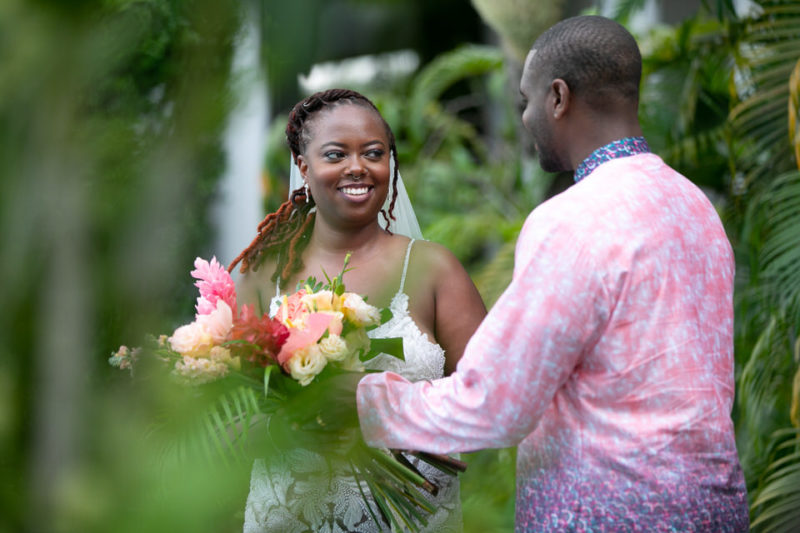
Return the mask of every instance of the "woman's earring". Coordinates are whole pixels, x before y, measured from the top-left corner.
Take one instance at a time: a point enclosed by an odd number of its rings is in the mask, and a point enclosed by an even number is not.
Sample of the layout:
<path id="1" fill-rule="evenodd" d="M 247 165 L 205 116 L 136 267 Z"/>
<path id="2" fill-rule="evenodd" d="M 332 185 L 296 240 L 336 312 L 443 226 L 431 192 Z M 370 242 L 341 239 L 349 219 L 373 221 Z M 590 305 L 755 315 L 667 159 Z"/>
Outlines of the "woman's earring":
<path id="1" fill-rule="evenodd" d="M 304 191 L 307 201 L 311 198 L 310 191 L 310 189 L 307 181 L 306 180 L 303 187 Z"/>

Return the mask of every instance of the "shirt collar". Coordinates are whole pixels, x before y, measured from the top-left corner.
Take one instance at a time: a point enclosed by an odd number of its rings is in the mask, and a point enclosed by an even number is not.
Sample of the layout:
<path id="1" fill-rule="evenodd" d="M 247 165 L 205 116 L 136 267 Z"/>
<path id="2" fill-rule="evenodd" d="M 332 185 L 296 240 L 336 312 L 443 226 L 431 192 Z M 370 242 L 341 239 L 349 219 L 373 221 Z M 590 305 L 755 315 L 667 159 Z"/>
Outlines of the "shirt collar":
<path id="1" fill-rule="evenodd" d="M 650 149 L 644 137 L 640 136 L 628 137 L 614 141 L 597 149 L 588 156 L 577 168 L 574 175 L 574 181 L 577 183 L 595 170 L 601 164 L 611 160 L 643 153 L 649 153 Z"/>

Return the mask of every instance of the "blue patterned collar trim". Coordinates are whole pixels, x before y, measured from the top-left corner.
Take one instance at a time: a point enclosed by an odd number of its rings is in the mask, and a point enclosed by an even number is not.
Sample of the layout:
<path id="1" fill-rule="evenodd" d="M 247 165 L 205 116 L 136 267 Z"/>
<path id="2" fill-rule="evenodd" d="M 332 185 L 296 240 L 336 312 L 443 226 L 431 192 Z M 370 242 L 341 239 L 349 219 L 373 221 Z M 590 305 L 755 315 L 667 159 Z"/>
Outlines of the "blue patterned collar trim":
<path id="1" fill-rule="evenodd" d="M 639 136 L 635 137 L 627 137 L 608 144 L 597 149 L 579 165 L 574 174 L 574 180 L 576 183 L 587 176 L 603 163 L 615 159 L 650 152 L 649 147 L 644 137 Z"/>

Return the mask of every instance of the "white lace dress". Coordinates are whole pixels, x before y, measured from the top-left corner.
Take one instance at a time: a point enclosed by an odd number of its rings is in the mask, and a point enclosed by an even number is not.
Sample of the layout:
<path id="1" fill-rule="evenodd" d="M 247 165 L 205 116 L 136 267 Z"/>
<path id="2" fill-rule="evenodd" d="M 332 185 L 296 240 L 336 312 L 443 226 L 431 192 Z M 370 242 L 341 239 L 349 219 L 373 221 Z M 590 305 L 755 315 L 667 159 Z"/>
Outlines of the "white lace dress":
<path id="1" fill-rule="evenodd" d="M 381 531 L 366 508 L 357 483 L 349 472 L 332 468 L 323 456 L 309 450 L 295 449 L 285 454 L 284 461 L 255 462 L 252 470 L 250 488 L 245 511 L 244 533 L 278 532 L 282 533 L 309 532 L 335 533 L 344 532 L 374 532 Z M 400 286 L 390 305 L 393 316 L 391 320 L 370 332 L 372 338 L 403 337 L 405 362 L 382 353 L 367 364 L 371 369 L 391 370 L 413 381 L 442 378 L 444 365 L 444 350 L 437 344 L 432 343 L 408 314 L 408 296 L 403 292 L 410 253 L 413 239 L 406 250 Z M 412 463 L 428 478 L 440 487 L 437 496 L 428 498 L 437 506 L 437 512 L 428 519 L 427 532 L 458 532 L 462 530 L 461 510 L 458 480 L 412 458 Z M 380 516 L 373 503 L 373 513 Z"/>

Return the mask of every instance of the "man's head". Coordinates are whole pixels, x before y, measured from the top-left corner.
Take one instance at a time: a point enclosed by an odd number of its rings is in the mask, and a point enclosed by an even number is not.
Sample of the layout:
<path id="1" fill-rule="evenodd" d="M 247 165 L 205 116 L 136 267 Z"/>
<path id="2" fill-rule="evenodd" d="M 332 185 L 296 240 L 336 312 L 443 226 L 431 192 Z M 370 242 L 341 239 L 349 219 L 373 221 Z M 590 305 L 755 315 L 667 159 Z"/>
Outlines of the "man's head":
<path id="1" fill-rule="evenodd" d="M 562 21 L 550 28 L 537 39 L 527 57 L 519 89 L 526 104 L 522 122 L 532 133 L 539 153 L 541 167 L 548 171 L 573 170 L 574 164 L 570 148 L 585 144 L 590 145 L 604 135 L 599 129 L 607 126 L 610 137 L 616 135 L 616 131 L 638 125 L 636 119 L 641 71 L 641 57 L 636 41 L 626 29 L 615 21 L 600 16 L 579 16 Z"/>

